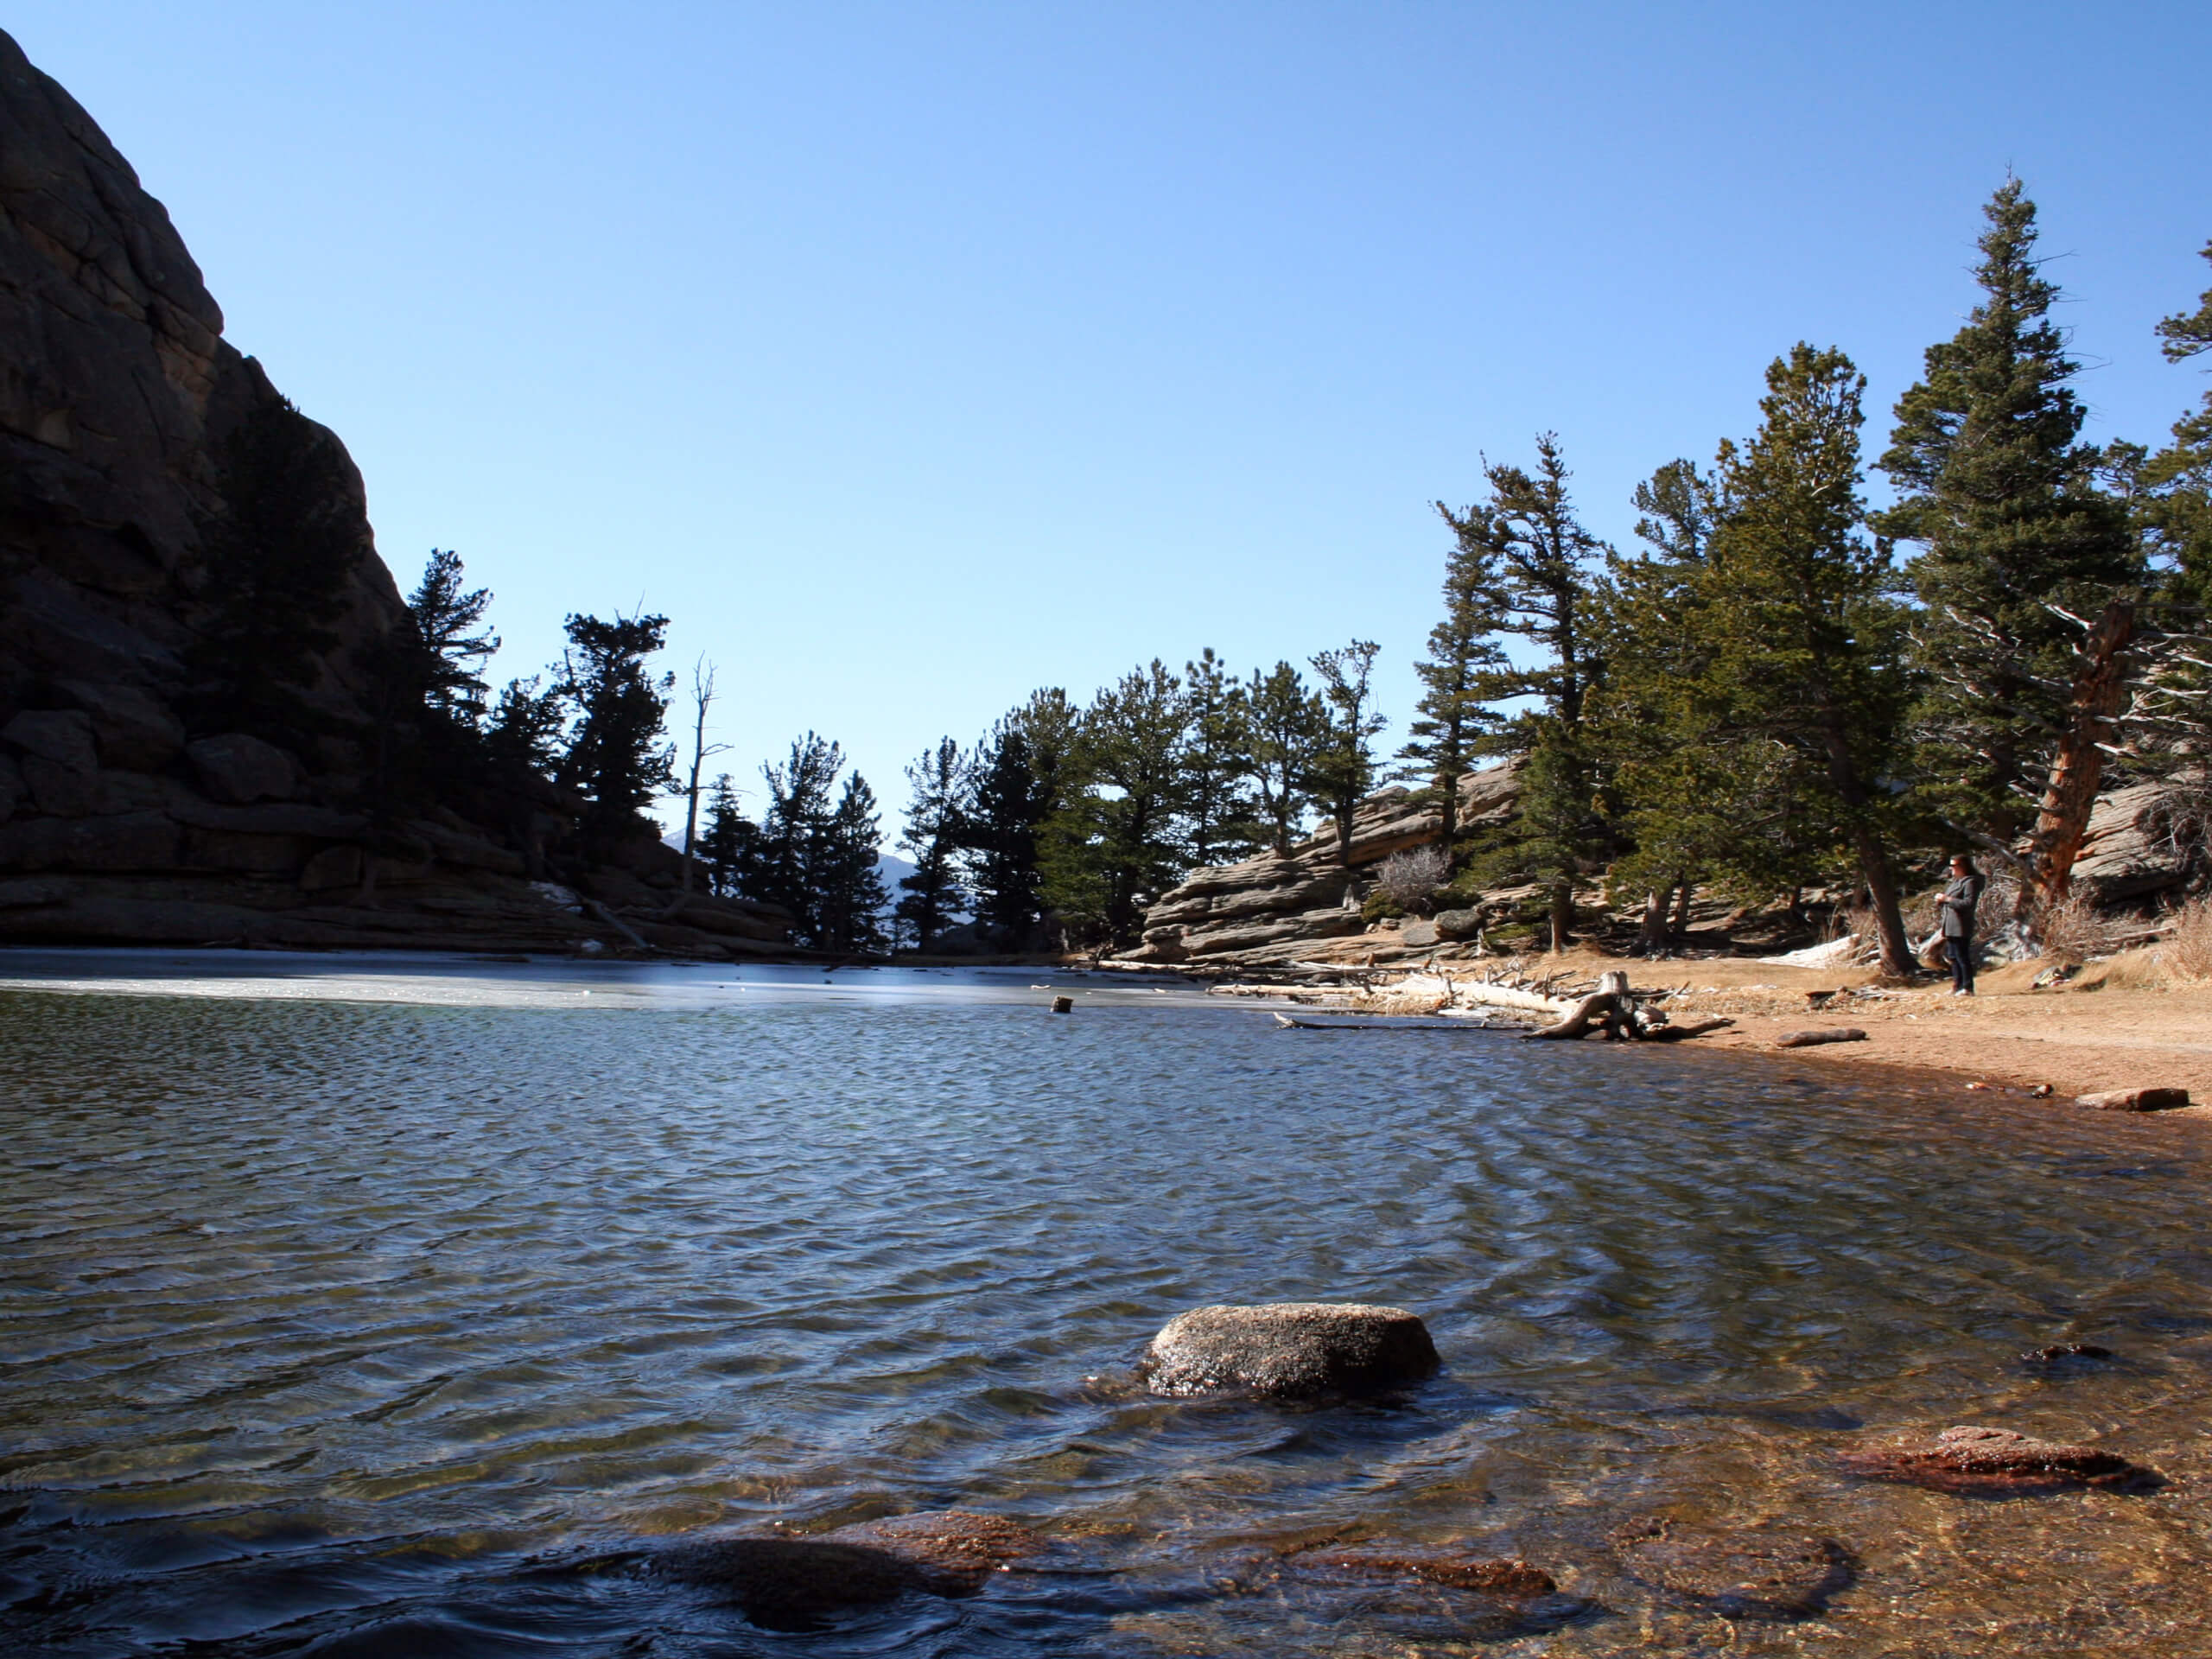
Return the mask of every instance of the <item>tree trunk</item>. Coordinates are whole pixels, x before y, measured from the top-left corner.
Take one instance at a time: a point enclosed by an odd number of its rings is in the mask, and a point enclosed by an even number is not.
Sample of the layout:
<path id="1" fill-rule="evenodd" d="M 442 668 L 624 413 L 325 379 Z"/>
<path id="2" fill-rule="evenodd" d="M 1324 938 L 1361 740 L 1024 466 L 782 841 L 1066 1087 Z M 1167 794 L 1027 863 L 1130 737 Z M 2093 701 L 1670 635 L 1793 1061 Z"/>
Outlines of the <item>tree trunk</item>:
<path id="1" fill-rule="evenodd" d="M 1338 808 L 1333 815 L 1337 831 L 1338 852 L 1340 863 L 1350 868 L 1350 850 L 1352 840 L 1356 803 Z"/>
<path id="2" fill-rule="evenodd" d="M 1667 941 L 1667 904 L 1672 892 L 1670 888 L 1653 889 L 1647 893 L 1639 942 L 1649 955 L 1664 948 Z"/>
<path id="3" fill-rule="evenodd" d="M 1887 973 L 1904 979 L 1912 976 L 1916 966 L 1903 920 L 1897 889 L 1881 838 L 1872 824 L 1862 821 L 1853 826 L 1853 837 L 1876 921 L 1883 969 Z"/>
<path id="4" fill-rule="evenodd" d="M 1440 794 L 1440 842 L 1448 858 L 1451 855 L 1457 831 L 1458 787 L 1460 775 L 1457 771 L 1448 771 L 1439 775 L 1436 780 Z"/>
<path id="5" fill-rule="evenodd" d="M 1850 834 L 1875 916 L 1883 971 L 1897 977 L 1911 978 L 1916 966 L 1903 919 L 1896 882 L 1879 831 L 1866 815 L 1866 795 L 1852 756 L 1848 734 L 1832 709 L 1823 737 L 1828 754 L 1830 781 L 1850 817 Z"/>
<path id="6" fill-rule="evenodd" d="M 2060 737 L 2037 819 L 2024 850 L 2025 874 L 2015 904 L 2014 919 L 2026 923 L 2065 896 L 2101 783 L 2105 745 L 2112 741 L 2125 688 L 2120 658 L 2136 632 L 2136 607 L 2132 599 L 2116 599 L 2107 605 L 2083 643 L 2069 703 L 2067 728 Z"/>
<path id="7" fill-rule="evenodd" d="M 1550 897 L 1551 951 L 1555 954 L 1563 953 L 1571 943 L 1573 915 L 1572 880 L 1560 881 L 1553 887 Z"/>
<path id="8" fill-rule="evenodd" d="M 1686 938 L 1690 922 L 1690 909 L 1694 884 L 1685 877 L 1680 883 L 1675 897 L 1671 936 L 1675 938 Z"/>

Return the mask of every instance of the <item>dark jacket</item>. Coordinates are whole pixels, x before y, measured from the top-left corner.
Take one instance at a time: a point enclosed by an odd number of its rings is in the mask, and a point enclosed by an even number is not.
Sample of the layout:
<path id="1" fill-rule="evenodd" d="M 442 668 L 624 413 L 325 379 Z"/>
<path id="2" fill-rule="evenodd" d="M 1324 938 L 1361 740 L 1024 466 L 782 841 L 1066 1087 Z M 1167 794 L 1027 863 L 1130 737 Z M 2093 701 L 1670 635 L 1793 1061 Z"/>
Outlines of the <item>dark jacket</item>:
<path id="1" fill-rule="evenodd" d="M 1944 938 L 1971 938 L 1974 934 L 1975 912 L 1984 883 L 1979 876 L 1968 875 L 1955 879 L 1948 883 L 1939 903 L 1941 914 L 1941 932 Z"/>

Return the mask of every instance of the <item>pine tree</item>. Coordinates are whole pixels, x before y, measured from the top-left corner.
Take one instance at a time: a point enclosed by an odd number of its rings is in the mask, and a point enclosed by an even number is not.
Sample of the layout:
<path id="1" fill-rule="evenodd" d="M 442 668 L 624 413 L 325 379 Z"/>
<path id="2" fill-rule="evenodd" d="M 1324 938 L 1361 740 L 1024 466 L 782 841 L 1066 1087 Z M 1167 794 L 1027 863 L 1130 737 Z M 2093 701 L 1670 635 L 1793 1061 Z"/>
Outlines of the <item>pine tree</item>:
<path id="1" fill-rule="evenodd" d="M 836 805 L 824 827 L 815 898 L 815 942 L 820 949 L 873 954 L 887 948 L 884 913 L 890 901 L 880 873 L 880 821 L 875 797 L 864 778 L 855 772 L 847 778 Z"/>
<path id="2" fill-rule="evenodd" d="M 605 620 L 572 613 L 564 624 L 569 644 L 555 690 L 575 711 L 574 724 L 558 767 L 558 781 L 583 791 L 590 804 L 582 821 L 587 842 L 600 850 L 632 835 L 640 826 L 643 810 L 674 783 L 674 747 L 664 741 L 664 725 L 673 676 L 652 677 L 644 660 L 663 647 L 668 619 L 655 615 Z"/>
<path id="3" fill-rule="evenodd" d="M 977 747 L 972 798 L 964 819 L 964 867 L 968 884 L 975 893 L 978 921 L 998 940 L 1022 941 L 1041 918 L 1043 879 L 1039 861 L 1039 834 L 1057 806 L 1051 780 L 1039 773 L 1024 726 L 1014 715 L 1003 718 Z"/>
<path id="4" fill-rule="evenodd" d="M 1576 519 L 1567 486 L 1568 474 L 1555 434 L 1537 436 L 1538 466 L 1533 474 L 1512 464 L 1484 463 L 1490 500 L 1456 513 L 1440 501 L 1438 509 L 1461 540 L 1494 560 L 1500 632 L 1524 639 L 1536 650 L 1535 663 L 1499 670 L 1487 680 L 1491 700 L 1533 699 L 1531 705 L 1509 721 L 1495 743 L 1523 755 L 1517 826 L 1492 855 L 1539 878 L 1548 887 L 1552 949 L 1564 950 L 1573 931 L 1574 881 L 1613 850 L 1614 838 L 1600 793 L 1607 781 L 1585 728 L 1585 705 L 1600 671 L 1589 612 L 1594 561 L 1608 550 Z"/>
<path id="5" fill-rule="evenodd" d="M 1446 560 L 1443 616 L 1428 635 L 1428 658 L 1414 664 L 1424 689 L 1401 758 L 1414 763 L 1440 813 L 1440 841 L 1448 853 L 1457 842 L 1459 780 L 1472 770 L 1484 737 L 1500 723 L 1488 701 L 1497 676 L 1508 664 L 1494 638 L 1500 625 L 1495 550 L 1485 540 L 1458 535 Z"/>
<path id="6" fill-rule="evenodd" d="M 1694 887 L 1722 873 L 1741 874 L 1739 853 L 1776 827 L 1772 816 L 1743 817 L 1744 804 L 1761 796 L 1758 781 L 1725 772 L 1712 750 L 1692 741 L 1698 724 L 1685 699 L 1711 661 L 1699 599 L 1714 527 L 1726 513 L 1714 479 L 1686 458 L 1666 462 L 1634 490 L 1637 536 L 1650 550 L 1632 557 L 1612 554 L 1590 616 L 1596 652 L 1607 671 L 1587 710 L 1594 748 L 1609 760 L 1634 849 L 1614 861 L 1606 879 L 1617 893 L 1645 895 L 1642 945 L 1656 952 L 1670 938 L 1669 900 L 1680 915 Z"/>
<path id="7" fill-rule="evenodd" d="M 2098 488 L 2099 450 L 2077 442 L 2086 411 L 2069 384 L 2078 371 L 2050 313 L 2060 293 L 2039 271 L 2035 206 L 2013 178 L 1987 203 L 1977 276 L 1984 296 L 1957 335 L 1927 349 L 1923 378 L 1899 399 L 1891 447 L 1878 463 L 1900 492 L 1897 504 L 1873 521 L 1880 534 L 1920 545 L 1911 577 L 1926 609 L 1921 649 L 1929 689 L 1917 715 L 1936 809 L 1963 828 L 2003 844 L 2028 821 L 2065 716 L 2080 630 L 2050 607 L 2093 615 L 2144 574 L 2122 505 Z"/>
<path id="8" fill-rule="evenodd" d="M 1698 728 L 1684 734 L 1711 753 L 1713 776 L 1764 779 L 1768 803 L 1779 795 L 1802 846 L 1824 843 L 1853 867 L 1871 899 L 1885 969 L 1903 976 L 1913 968 L 1891 857 L 1900 805 L 1879 780 L 1896 770 L 1909 685 L 1902 664 L 1902 613 L 1888 594 L 1892 578 L 1887 552 L 1865 537 L 1859 438 L 1864 379 L 1843 353 L 1800 345 L 1769 369 L 1761 429 L 1741 450 L 1724 445 L 1719 466 L 1729 510 L 1714 531 L 1697 582 L 1697 617 L 1707 656 L 1688 693 Z M 1732 800 L 1726 804 L 1743 817 L 1752 804 Z"/>
<path id="9" fill-rule="evenodd" d="M 1211 647 L 1206 647 L 1198 660 L 1185 664 L 1186 736 L 1183 757 L 1185 812 L 1184 833 L 1189 861 L 1197 867 L 1223 864 L 1244 856 L 1259 840 L 1251 798 L 1244 786 L 1250 747 L 1249 719 L 1242 687 L 1228 675 Z"/>
<path id="10" fill-rule="evenodd" d="M 938 935 L 966 901 L 960 883 L 960 850 L 969 840 L 969 800 L 972 787 L 970 761 L 949 735 L 905 769 L 912 792 L 899 846 L 913 855 L 916 869 L 899 883 L 903 893 L 897 905 L 896 917 L 912 925 L 917 949 L 927 953 Z"/>
<path id="11" fill-rule="evenodd" d="M 1101 690 L 1083 716 L 1071 757 L 1083 785 L 1058 815 L 1048 871 L 1056 908 L 1112 944 L 1135 938 L 1146 903 L 1176 883 L 1188 862 L 1179 831 L 1187 804 L 1183 757 L 1187 738 L 1188 711 L 1180 681 L 1157 658 Z"/>
<path id="12" fill-rule="evenodd" d="M 421 656 L 420 696 L 424 707 L 456 724 L 473 728 L 484 721 L 488 688 L 479 672 L 485 661 L 500 647 L 499 637 L 480 626 L 493 596 L 488 589 L 464 590 L 464 565 L 456 552 L 433 549 L 417 588 L 406 601 Z"/>
<path id="13" fill-rule="evenodd" d="M 1378 648 L 1373 641 L 1355 640 L 1344 647 L 1321 652 L 1310 659 L 1321 683 L 1319 696 L 1326 716 L 1322 737 L 1308 763 L 1307 785 L 1335 823 L 1338 861 L 1348 867 L 1355 814 L 1358 803 L 1372 791 L 1376 776 L 1372 740 L 1387 728 L 1387 719 L 1376 709 L 1370 675 Z"/>
<path id="14" fill-rule="evenodd" d="M 2145 493 L 2139 507 L 2167 574 L 2165 585 L 2173 601 L 2199 608 L 2212 608 L 2212 391 L 2207 391 L 2196 409 L 2174 423 L 2170 444 L 2148 459 L 2140 474 Z M 2164 357 L 2177 364 L 2212 351 L 2212 289 L 2206 289 L 2195 313 L 2176 314 L 2158 326 Z M 2207 242 L 2202 256 L 2212 263 L 2212 242 Z"/>
<path id="15" fill-rule="evenodd" d="M 1301 829 L 1312 798 L 1312 778 L 1315 760 L 1327 738 L 1328 712 L 1320 697 L 1310 690 L 1296 668 L 1282 660 L 1267 673 L 1255 669 L 1244 690 L 1248 745 L 1245 775 L 1254 785 L 1268 842 L 1278 857 L 1287 857 L 1295 833 Z"/>
<path id="16" fill-rule="evenodd" d="M 744 896 L 750 892 L 760 828 L 744 817 L 728 773 L 717 776 L 708 798 L 705 827 L 697 844 L 697 855 L 707 874 L 709 892 L 721 897 Z"/>
<path id="17" fill-rule="evenodd" d="M 804 944 L 820 945 L 828 930 L 823 896 L 832 880 L 832 794 L 845 762 L 840 746 L 810 731 L 791 743 L 787 761 L 761 767 L 769 798 L 755 842 L 753 866 L 745 896 L 783 907 L 793 916 L 793 939 Z"/>
<path id="18" fill-rule="evenodd" d="M 557 687 L 543 687 L 542 676 L 513 678 L 504 687 L 486 725 L 486 750 L 494 763 L 550 776 L 563 749 L 569 711 Z"/>

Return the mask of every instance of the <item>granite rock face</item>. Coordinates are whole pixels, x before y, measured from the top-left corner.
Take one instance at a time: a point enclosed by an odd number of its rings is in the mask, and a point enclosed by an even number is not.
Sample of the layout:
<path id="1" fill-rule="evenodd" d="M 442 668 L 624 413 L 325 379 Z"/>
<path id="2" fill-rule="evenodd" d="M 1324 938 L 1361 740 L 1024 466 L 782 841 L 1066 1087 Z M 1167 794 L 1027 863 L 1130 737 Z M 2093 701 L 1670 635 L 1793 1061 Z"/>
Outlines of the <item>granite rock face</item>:
<path id="1" fill-rule="evenodd" d="M 1348 862 L 1340 856 L 1333 828 L 1293 846 L 1287 858 L 1271 853 L 1230 865 L 1198 868 L 1147 911 L 1142 946 L 1130 954 L 1135 961 L 1225 967 L 1287 963 L 1298 959 L 1319 942 L 1355 936 L 1365 931 L 1357 906 L 1368 875 L 1389 855 L 1433 842 L 1441 831 L 1440 816 L 1433 807 L 1417 807 L 1409 791 L 1394 786 L 1364 800 L 1355 816 Z M 1510 818 L 1518 803 L 1517 764 L 1510 760 L 1461 779 L 1459 811 L 1463 827 Z M 1446 935 L 1439 921 L 1423 940 L 1471 937 L 1472 930 Z"/>
<path id="2" fill-rule="evenodd" d="M 1181 1313 L 1165 1325 L 1151 1343 L 1143 1366 L 1147 1388 L 1154 1394 L 1174 1396 L 1245 1393 L 1289 1399 L 1371 1393 L 1408 1387 L 1433 1374 L 1440 1362 L 1423 1321 L 1406 1309 L 1359 1304 L 1285 1303 L 1253 1306 L 1212 1306 Z"/>
<path id="3" fill-rule="evenodd" d="M 223 317 L 168 214 L 82 108 L 0 33 L 0 943 L 134 943 L 555 950 L 628 947 L 620 930 L 540 893 L 529 878 L 583 879 L 584 869 L 548 869 L 581 804 L 539 778 L 517 779 L 509 798 L 417 802 L 397 813 L 366 785 L 364 758 L 376 742 L 369 665 L 406 618 L 397 586 L 376 553 L 359 475 L 334 434 L 304 422 L 325 482 L 307 511 L 340 560 L 329 617 L 295 696 L 319 737 L 294 749 L 207 719 L 194 668 L 235 544 L 234 437 L 259 420 L 298 421 L 257 365 L 223 339 Z M 627 855 L 637 893 L 613 910 L 655 927 L 663 947 L 712 957 L 775 953 L 785 919 L 769 908 L 680 894 L 677 855 L 647 844 Z"/>

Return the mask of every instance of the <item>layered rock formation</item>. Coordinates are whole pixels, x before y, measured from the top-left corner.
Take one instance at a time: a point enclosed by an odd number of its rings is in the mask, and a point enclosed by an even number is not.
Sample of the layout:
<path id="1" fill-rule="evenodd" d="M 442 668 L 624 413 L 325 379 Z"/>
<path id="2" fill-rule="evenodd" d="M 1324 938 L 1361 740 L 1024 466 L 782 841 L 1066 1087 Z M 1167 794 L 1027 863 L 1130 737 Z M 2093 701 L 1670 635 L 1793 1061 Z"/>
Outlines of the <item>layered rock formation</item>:
<path id="1" fill-rule="evenodd" d="M 1132 959 L 1152 963 L 1230 966 L 1288 963 L 1309 955 L 1317 945 L 1365 932 L 1358 903 L 1371 883 L 1375 868 L 1392 854 L 1436 842 L 1441 832 L 1440 812 L 1433 805 L 1417 805 L 1410 791 L 1395 786 L 1366 798 L 1357 810 L 1348 859 L 1340 856 L 1333 828 L 1294 845 L 1287 857 L 1269 854 L 1230 865 L 1199 868 L 1147 911 L 1144 942 Z M 1458 813 L 1462 828 L 1502 822 L 1513 815 L 1517 800 L 1516 765 L 1510 761 L 1462 779 Z"/>
<path id="2" fill-rule="evenodd" d="M 375 784 L 375 655 L 407 622 L 402 597 L 375 550 L 359 477 L 336 437 L 291 411 L 257 364 L 222 339 L 223 318 L 166 213 L 83 110 L 0 34 L 0 940 L 532 948 L 654 946 L 716 955 L 769 949 L 783 931 L 775 913 L 679 893 L 675 857 L 647 841 L 594 862 L 556 856 L 580 803 L 528 774 L 510 780 L 509 798 L 391 801 Z M 232 632 L 243 607 L 234 577 L 247 523 L 237 487 L 238 443 L 276 422 L 312 465 L 313 498 L 283 504 L 331 562 L 311 615 L 247 617 L 245 621 L 296 645 L 304 668 L 286 687 L 313 739 L 285 747 L 210 715 L 205 683 L 229 594 Z M 298 468 L 276 487 L 302 488 Z M 286 591 L 279 568 L 265 590 Z"/>

